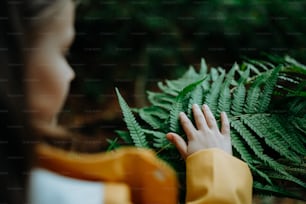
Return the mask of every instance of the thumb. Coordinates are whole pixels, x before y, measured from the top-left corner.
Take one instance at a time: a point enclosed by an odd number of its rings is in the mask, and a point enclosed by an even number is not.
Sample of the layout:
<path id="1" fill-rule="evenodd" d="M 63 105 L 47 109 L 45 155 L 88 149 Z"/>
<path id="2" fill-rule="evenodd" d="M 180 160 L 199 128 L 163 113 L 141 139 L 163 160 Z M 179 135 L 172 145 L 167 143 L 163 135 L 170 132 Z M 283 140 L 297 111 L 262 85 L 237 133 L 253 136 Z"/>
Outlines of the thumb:
<path id="1" fill-rule="evenodd" d="M 183 158 L 185 159 L 187 155 L 187 145 L 185 141 L 184 141 L 182 137 L 175 133 L 168 133 L 166 136 L 169 141 L 176 146 L 176 147 L 180 153 Z"/>

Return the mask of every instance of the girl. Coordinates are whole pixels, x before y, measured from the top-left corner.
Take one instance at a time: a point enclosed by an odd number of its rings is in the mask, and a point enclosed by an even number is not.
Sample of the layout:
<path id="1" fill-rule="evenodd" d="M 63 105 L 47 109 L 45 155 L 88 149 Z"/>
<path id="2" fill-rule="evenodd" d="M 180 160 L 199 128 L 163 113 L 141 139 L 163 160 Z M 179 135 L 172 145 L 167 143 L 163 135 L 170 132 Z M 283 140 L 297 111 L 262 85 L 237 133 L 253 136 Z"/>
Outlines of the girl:
<path id="1" fill-rule="evenodd" d="M 72 135 L 56 126 L 56 118 L 62 107 L 69 89 L 69 83 L 74 77 L 74 73 L 64 57 L 73 40 L 75 32 L 73 27 L 75 6 L 73 0 L 25 0 L 13 1 L 5 0 L 0 3 L 1 16 L 0 21 L 0 92 L 1 96 L 0 107 L 1 146 L 0 150 L 1 166 L 0 203 L 20 203 L 27 202 L 33 204 L 61 203 L 65 204 L 74 203 L 168 203 L 177 203 L 177 181 L 174 171 L 155 156 L 152 151 L 133 148 L 123 148 L 114 152 L 93 154 L 78 153 L 65 150 L 73 139 Z M 201 108 L 195 104 L 192 109 L 195 120 L 195 127 L 183 112 L 178 116 L 188 139 L 187 143 L 178 135 L 174 133 L 168 133 L 166 137 L 175 145 L 186 162 L 187 188 L 186 203 L 251 203 L 252 187 L 252 179 L 249 169 L 246 164 L 232 156 L 228 119 L 225 113 L 221 114 L 221 131 L 219 131 L 217 124 L 209 108 L 205 105 Z"/>

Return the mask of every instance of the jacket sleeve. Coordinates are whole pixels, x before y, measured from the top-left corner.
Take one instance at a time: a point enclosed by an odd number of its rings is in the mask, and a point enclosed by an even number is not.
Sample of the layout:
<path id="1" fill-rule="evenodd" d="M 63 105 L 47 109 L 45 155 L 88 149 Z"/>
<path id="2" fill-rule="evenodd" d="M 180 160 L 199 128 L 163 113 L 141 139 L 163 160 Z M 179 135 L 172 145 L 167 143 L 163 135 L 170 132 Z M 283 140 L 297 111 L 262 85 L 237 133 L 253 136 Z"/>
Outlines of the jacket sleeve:
<path id="1" fill-rule="evenodd" d="M 193 154 L 188 157 L 186 163 L 186 183 L 187 187 L 186 198 L 186 204 L 192 204 L 214 203 L 223 204 L 252 204 L 252 175 L 247 165 L 240 160 L 216 148 L 205 150 L 203 150 Z"/>

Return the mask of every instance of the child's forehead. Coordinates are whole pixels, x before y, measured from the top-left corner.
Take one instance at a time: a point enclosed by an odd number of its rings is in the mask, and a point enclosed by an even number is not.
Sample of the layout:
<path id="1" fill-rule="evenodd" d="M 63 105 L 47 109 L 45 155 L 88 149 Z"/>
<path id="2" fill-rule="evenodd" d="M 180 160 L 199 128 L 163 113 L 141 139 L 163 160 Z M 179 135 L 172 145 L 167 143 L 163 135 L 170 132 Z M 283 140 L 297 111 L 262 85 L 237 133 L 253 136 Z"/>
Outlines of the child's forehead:
<path id="1" fill-rule="evenodd" d="M 42 37 L 43 36 L 61 35 L 65 33 L 71 32 L 72 29 L 73 31 L 74 23 L 75 7 L 73 2 L 69 0 L 68 0 L 63 4 L 62 5 L 63 7 L 57 12 L 48 18 L 47 22 L 43 23 L 43 25 L 37 30 L 39 31 L 38 35 Z"/>

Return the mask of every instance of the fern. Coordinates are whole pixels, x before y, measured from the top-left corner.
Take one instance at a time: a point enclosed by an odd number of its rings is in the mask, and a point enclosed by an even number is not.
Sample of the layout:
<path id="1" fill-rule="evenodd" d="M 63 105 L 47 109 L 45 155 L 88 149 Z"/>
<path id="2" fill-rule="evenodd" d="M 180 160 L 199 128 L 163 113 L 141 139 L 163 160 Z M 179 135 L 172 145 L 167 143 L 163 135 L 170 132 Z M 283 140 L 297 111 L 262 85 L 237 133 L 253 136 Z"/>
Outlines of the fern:
<path id="1" fill-rule="evenodd" d="M 152 107 L 147 107 L 143 108 L 138 111 L 139 113 L 140 118 L 146 122 L 146 123 L 150 125 L 151 128 L 156 129 L 160 128 L 164 123 L 164 121 L 167 117 L 167 113 L 164 109 L 154 106 L 150 106 Z"/>
<path id="2" fill-rule="evenodd" d="M 243 118 L 243 122 L 255 132 L 259 137 L 264 139 L 266 144 L 273 149 L 278 152 L 283 156 L 288 159 L 299 163 L 301 162 L 301 158 L 298 156 L 292 151 L 291 152 L 290 146 L 283 137 L 289 136 L 284 132 L 280 132 L 282 131 L 279 122 L 275 120 L 275 116 L 269 115 L 257 114 L 259 115 L 253 115 L 250 117 L 245 117 Z"/>
<path id="3" fill-rule="evenodd" d="M 180 132 L 179 128 L 180 128 L 178 117 L 179 113 L 181 112 L 183 108 L 184 102 L 186 95 L 199 85 L 201 83 L 206 79 L 204 78 L 189 85 L 184 88 L 178 95 L 175 102 L 174 102 L 173 106 L 170 111 L 169 120 L 170 127 L 169 131 L 174 132 Z"/>
<path id="4" fill-rule="evenodd" d="M 280 66 L 274 69 L 271 74 L 266 81 L 266 85 L 265 86 L 262 95 L 261 93 L 259 104 L 260 104 L 259 108 L 259 112 L 265 112 L 267 109 L 270 102 L 272 93 L 276 83 L 279 70 L 280 70 Z"/>
<path id="5" fill-rule="evenodd" d="M 144 133 L 140 126 L 136 120 L 129 107 L 119 92 L 117 88 L 116 91 L 118 97 L 119 103 L 123 112 L 124 118 L 127 125 L 127 127 L 130 133 L 130 135 L 135 145 L 134 146 L 147 148 L 148 146 L 148 144 L 144 135 Z"/>
<path id="6" fill-rule="evenodd" d="M 248 113 L 255 113 L 258 111 L 259 103 L 259 99 L 261 92 L 261 88 L 260 86 L 264 81 L 266 77 L 266 73 L 263 74 L 258 76 L 254 82 L 251 86 L 248 92 L 246 100 L 245 108 L 245 112 Z"/>
<path id="7" fill-rule="evenodd" d="M 142 126 L 137 122 L 130 109 L 116 89 L 119 101 L 129 133 L 118 132 L 120 137 L 128 144 L 153 148 L 161 158 L 165 160 L 179 171 L 184 170 L 184 164 L 179 158 L 178 152 L 167 140 L 165 136 L 170 130 L 184 136 L 178 118 L 179 112 L 185 112 L 192 121 L 192 113 L 191 108 L 194 103 L 200 105 L 204 103 L 208 104 L 218 120 L 220 111 L 227 111 L 231 126 L 231 137 L 234 155 L 248 163 L 253 175 L 255 192 L 259 194 L 267 194 L 303 199 L 302 195 L 295 192 L 305 192 L 306 186 L 302 179 L 305 175 L 306 151 L 306 125 L 306 67 L 286 56 L 285 58 L 273 58 L 272 62 L 253 60 L 249 60 L 240 65 L 236 64 L 227 72 L 221 68 L 208 68 L 204 59 L 201 60 L 200 68 L 198 72 L 191 66 L 181 78 L 157 83 L 162 92 L 147 92 L 151 106 L 137 109 L 136 113 L 140 117 Z M 184 181 L 184 174 L 179 180 Z"/>
<path id="8" fill-rule="evenodd" d="M 198 86 L 196 87 L 195 88 L 195 89 L 191 94 L 188 104 L 187 109 L 187 116 L 190 118 L 192 118 L 192 113 L 191 115 L 192 111 L 191 111 L 192 109 L 192 105 L 195 104 L 202 104 L 203 102 L 203 97 L 204 99 L 202 86 Z"/>
<path id="9" fill-rule="evenodd" d="M 223 70 L 222 72 L 217 78 L 211 77 L 213 78 L 213 82 L 211 86 L 211 91 L 206 95 L 205 102 L 210 108 L 213 113 L 216 113 L 217 111 L 218 100 L 220 91 L 222 87 L 222 83 L 224 79 L 225 75 L 225 73 Z"/>

